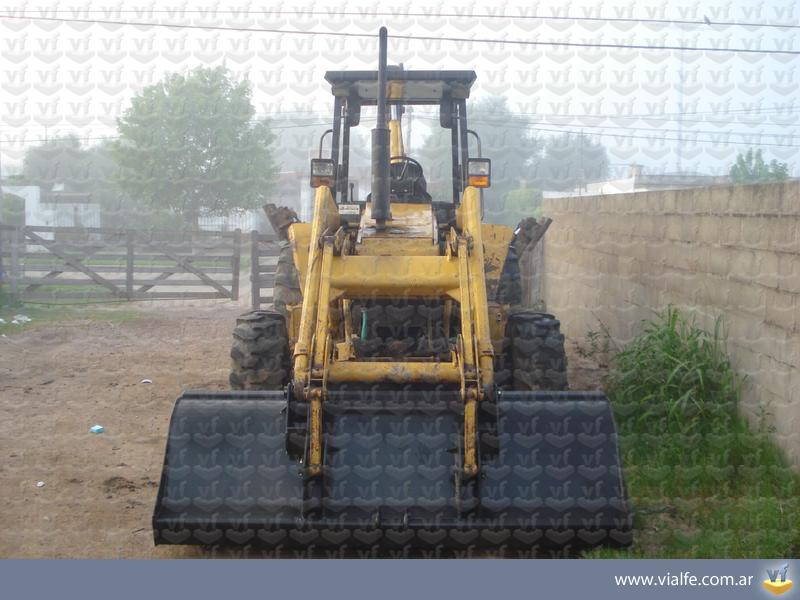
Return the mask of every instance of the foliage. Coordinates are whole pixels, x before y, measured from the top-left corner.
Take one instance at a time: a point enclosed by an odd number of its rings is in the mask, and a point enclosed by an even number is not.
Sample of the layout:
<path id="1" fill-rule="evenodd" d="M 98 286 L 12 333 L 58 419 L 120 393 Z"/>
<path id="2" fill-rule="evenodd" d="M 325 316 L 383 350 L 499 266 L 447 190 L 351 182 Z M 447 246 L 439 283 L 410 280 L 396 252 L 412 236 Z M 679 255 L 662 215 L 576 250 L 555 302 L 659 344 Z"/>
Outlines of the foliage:
<path id="1" fill-rule="evenodd" d="M 579 356 L 586 358 L 595 359 L 601 367 L 608 367 L 608 358 L 615 346 L 607 328 L 601 323 L 601 331 L 589 330 L 585 336 L 585 343 L 576 343 L 576 351 Z"/>
<path id="2" fill-rule="evenodd" d="M 137 196 L 128 196 L 122 191 L 117 183 L 119 168 L 113 157 L 111 144 L 107 142 L 85 148 L 75 135 L 54 139 L 29 149 L 26 153 L 22 173 L 13 183 L 20 185 L 39 185 L 46 193 L 55 184 L 63 184 L 66 191 L 91 194 L 91 202 L 99 204 L 103 227 L 176 227 L 182 224 L 182 219 L 168 209 L 144 202 Z"/>
<path id="3" fill-rule="evenodd" d="M 484 193 L 487 220 L 491 221 L 494 216 L 502 214 L 506 196 L 510 191 L 518 188 L 520 179 L 525 179 L 529 169 L 529 164 L 539 148 L 538 141 L 532 136 L 523 119 L 514 116 L 508 107 L 506 99 L 501 97 L 488 97 L 468 104 L 468 126 L 479 134 L 482 144 L 482 156 L 492 159 L 492 186 Z M 440 128 L 437 121 L 420 150 L 418 158 L 424 167 L 429 192 L 437 199 L 448 199 L 452 196 L 451 130 Z M 470 136 L 470 156 L 478 156 L 474 138 Z"/>
<path id="4" fill-rule="evenodd" d="M 121 168 L 119 183 L 131 195 L 145 199 L 155 205 L 181 213 L 189 224 L 196 225 L 200 214 L 224 214 L 237 209 L 256 208 L 266 201 L 277 170 L 270 147 L 274 139 L 267 122 L 253 120 L 255 110 L 251 102 L 251 90 L 247 81 L 235 82 L 224 68 L 197 68 L 185 75 L 173 74 L 156 84 L 146 88 L 132 100 L 131 106 L 117 122 L 121 138 L 114 146 L 114 156 Z"/>
<path id="5" fill-rule="evenodd" d="M 485 217 L 488 222 L 515 227 L 524 219 L 529 217 L 540 218 L 542 213 L 541 208 L 542 192 L 536 188 L 529 187 L 509 190 L 502 202 L 496 202 L 491 206 L 487 206 Z M 490 210 L 494 211 L 490 215 Z"/>
<path id="6" fill-rule="evenodd" d="M 740 152 L 737 157 L 736 161 L 731 167 L 729 172 L 731 180 L 735 183 L 752 183 L 776 181 L 782 181 L 789 177 L 788 165 L 785 163 L 780 163 L 774 159 L 767 164 L 764 160 L 761 149 L 754 151 L 750 148 L 745 155 Z"/>
<path id="7" fill-rule="evenodd" d="M 607 178 L 609 170 L 609 162 L 606 148 L 599 142 L 592 141 L 588 136 L 581 134 L 566 133 L 548 138 L 544 145 L 542 152 L 533 163 L 534 168 L 530 178 L 542 189 L 572 189 L 591 181 L 600 181 Z"/>
<path id="8" fill-rule="evenodd" d="M 634 431 L 677 433 L 681 434 L 706 433 L 728 425 L 737 415 L 736 408 L 741 382 L 733 370 L 725 353 L 721 319 L 717 321 L 714 332 L 710 333 L 698 328 L 675 308 L 670 307 L 654 321 L 646 323 L 642 334 L 614 358 L 616 367 L 611 377 L 609 389 L 619 403 L 631 409 L 632 416 L 626 422 Z"/>
<path id="9" fill-rule="evenodd" d="M 482 156 L 492 159 L 492 185 L 485 193 L 486 220 L 491 222 L 516 225 L 522 217 L 535 216 L 542 189 L 569 189 L 587 181 L 603 179 L 608 175 L 609 163 L 605 147 L 583 135 L 569 134 L 546 138 L 536 136 L 527 117 L 514 114 L 503 97 L 487 97 L 468 104 L 468 126 L 480 135 L 482 143 Z M 451 194 L 451 142 L 449 130 L 439 128 L 437 123 L 423 145 L 419 158 L 424 167 L 430 191 L 435 198 L 449 198 Z M 477 156 L 475 140 L 470 137 L 470 155 Z"/>
<path id="10" fill-rule="evenodd" d="M 629 491 L 636 512 L 634 548 L 628 552 L 598 550 L 591 556 L 703 557 L 795 557 L 800 549 L 800 477 L 791 470 L 782 453 L 763 432 L 752 430 L 737 409 L 744 380 L 736 374 L 726 355 L 722 323 L 719 319 L 713 332 L 703 331 L 672 306 L 645 325 L 643 333 L 615 357 L 615 368 L 608 379 L 608 390 L 617 420 Z"/>
<path id="11" fill-rule="evenodd" d="M 0 196 L 0 223 L 7 225 L 24 225 L 25 221 L 25 200 L 19 196 L 9 193 L 2 193 Z"/>
<path id="12" fill-rule="evenodd" d="M 87 180 L 87 160 L 86 153 L 82 150 L 80 140 L 73 135 L 53 139 L 31 148 L 27 151 L 23 163 L 22 180 L 27 184 L 40 186 L 48 190 L 54 183 L 77 184 L 85 184 Z"/>

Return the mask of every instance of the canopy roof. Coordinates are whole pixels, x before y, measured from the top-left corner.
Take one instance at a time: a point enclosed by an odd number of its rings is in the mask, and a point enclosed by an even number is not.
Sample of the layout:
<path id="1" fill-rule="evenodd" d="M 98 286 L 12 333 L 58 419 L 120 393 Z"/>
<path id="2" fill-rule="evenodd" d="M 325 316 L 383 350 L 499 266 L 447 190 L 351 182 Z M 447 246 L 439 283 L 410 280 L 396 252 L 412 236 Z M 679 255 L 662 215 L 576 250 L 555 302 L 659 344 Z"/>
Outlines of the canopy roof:
<path id="1" fill-rule="evenodd" d="M 390 66 L 387 71 L 387 79 L 388 83 L 387 100 L 391 102 L 401 102 L 405 104 L 438 104 L 442 98 L 465 99 L 469 97 L 470 89 L 476 78 L 476 73 L 471 70 L 446 70 L 442 71 L 424 70 L 404 70 L 396 66 Z M 332 86 L 332 93 L 336 96 L 354 96 L 360 98 L 363 104 L 375 104 L 377 96 L 378 71 L 328 71 L 324 77 Z"/>

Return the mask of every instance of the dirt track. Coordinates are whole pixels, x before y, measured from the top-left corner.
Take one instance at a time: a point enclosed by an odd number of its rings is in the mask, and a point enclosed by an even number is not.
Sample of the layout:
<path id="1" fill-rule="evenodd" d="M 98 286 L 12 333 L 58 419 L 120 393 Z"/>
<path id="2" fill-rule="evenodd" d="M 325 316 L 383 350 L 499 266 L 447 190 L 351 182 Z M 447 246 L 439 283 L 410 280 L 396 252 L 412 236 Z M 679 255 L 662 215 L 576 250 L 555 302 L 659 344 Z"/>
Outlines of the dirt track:
<path id="1" fill-rule="evenodd" d="M 167 425 L 174 400 L 184 388 L 226 389 L 227 383 L 229 339 L 234 320 L 242 310 L 240 306 L 215 304 L 188 308 L 164 308 L 128 322 L 74 321 L 39 326 L 0 341 L 0 504 L 3 508 L 3 526 L 0 530 L 0 557 L 117 558 L 204 556 L 198 549 L 153 546 L 150 519 L 162 463 Z M 571 386 L 576 389 L 598 386 L 600 372 L 591 362 L 571 355 Z M 93 424 L 103 424 L 105 432 L 96 436 L 88 431 Z M 147 377 L 153 384 L 140 383 Z"/>

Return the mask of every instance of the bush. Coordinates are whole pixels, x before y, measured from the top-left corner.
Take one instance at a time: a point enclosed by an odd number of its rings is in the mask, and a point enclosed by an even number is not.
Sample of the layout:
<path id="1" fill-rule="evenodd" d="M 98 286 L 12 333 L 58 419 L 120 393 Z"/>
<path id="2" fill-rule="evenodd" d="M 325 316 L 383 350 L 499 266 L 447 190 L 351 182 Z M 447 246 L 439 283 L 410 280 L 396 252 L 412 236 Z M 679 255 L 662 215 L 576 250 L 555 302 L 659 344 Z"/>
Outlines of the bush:
<path id="1" fill-rule="evenodd" d="M 706 332 L 687 320 L 676 308 L 670 307 L 654 321 L 645 323 L 643 333 L 615 357 L 615 368 L 609 379 L 609 390 L 623 414 L 622 424 L 628 432 L 693 434 L 714 432 L 721 427 L 728 428 L 737 417 L 737 405 L 743 380 L 734 371 L 727 357 L 721 319 L 717 319 L 713 333 Z"/>
<path id="2" fill-rule="evenodd" d="M 614 357 L 614 367 L 606 383 L 618 425 L 623 463 L 635 516 L 634 548 L 629 552 L 595 551 L 592 556 L 623 556 L 701 558 L 745 557 L 758 558 L 796 556 L 800 548 L 800 479 L 763 428 L 753 429 L 737 410 L 744 379 L 736 374 L 726 354 L 722 320 L 717 321 L 713 332 L 704 331 L 671 306 L 654 320 L 644 324 L 643 333 Z"/>

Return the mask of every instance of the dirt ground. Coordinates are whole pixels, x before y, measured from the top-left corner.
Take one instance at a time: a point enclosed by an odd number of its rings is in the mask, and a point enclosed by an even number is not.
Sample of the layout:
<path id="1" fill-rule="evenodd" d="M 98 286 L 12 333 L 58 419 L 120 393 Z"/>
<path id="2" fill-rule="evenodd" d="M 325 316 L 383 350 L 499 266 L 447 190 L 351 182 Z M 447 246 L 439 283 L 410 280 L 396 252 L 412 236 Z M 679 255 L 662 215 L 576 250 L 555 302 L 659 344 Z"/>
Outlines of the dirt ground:
<path id="1" fill-rule="evenodd" d="M 147 308 L 140 318 L 120 322 L 98 321 L 72 321 L 42 324 L 0 340 L 0 502 L 4 520 L 0 533 L 0 558 L 126 558 L 201 557 L 204 552 L 195 548 L 153 546 L 150 521 L 162 464 L 168 422 L 174 402 L 183 389 L 227 389 L 230 333 L 242 306 L 210 303 L 186 307 Z M 604 370 L 570 351 L 570 384 L 573 389 L 598 388 Z M 91 434 L 88 428 L 99 423 L 106 429 L 103 434 Z"/>

